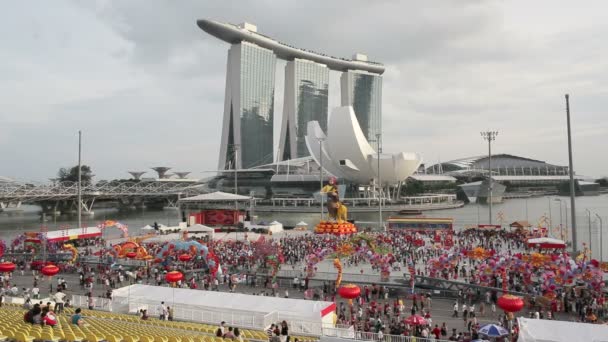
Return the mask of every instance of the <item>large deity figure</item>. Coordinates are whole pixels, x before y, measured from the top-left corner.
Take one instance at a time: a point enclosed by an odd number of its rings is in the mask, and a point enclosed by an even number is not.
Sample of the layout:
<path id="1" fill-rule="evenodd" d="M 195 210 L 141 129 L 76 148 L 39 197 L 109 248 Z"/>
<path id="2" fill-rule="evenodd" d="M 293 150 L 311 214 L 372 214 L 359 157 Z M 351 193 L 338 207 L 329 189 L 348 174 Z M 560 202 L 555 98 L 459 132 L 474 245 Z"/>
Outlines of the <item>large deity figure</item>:
<path id="1" fill-rule="evenodd" d="M 329 180 L 329 184 L 325 185 L 321 190 L 321 193 L 327 194 L 327 198 L 326 205 L 329 215 L 330 219 L 342 223 L 347 220 L 347 207 L 340 202 L 338 188 L 336 182 L 337 181 L 335 177 L 331 177 Z"/>

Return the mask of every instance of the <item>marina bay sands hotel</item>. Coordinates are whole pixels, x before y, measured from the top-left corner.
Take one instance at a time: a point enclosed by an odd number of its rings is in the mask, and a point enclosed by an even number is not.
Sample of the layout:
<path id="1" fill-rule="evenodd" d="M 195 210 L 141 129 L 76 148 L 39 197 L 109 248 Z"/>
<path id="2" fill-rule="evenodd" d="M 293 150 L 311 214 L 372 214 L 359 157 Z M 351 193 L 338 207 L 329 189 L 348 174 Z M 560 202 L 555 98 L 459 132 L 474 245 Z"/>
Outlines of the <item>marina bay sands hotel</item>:
<path id="1" fill-rule="evenodd" d="M 224 111 L 219 165 L 219 169 L 244 169 L 286 160 L 310 156 L 305 141 L 307 122 L 317 120 L 323 130 L 327 133 L 329 85 L 330 70 L 341 72 L 340 84 L 341 106 L 352 106 L 364 134 L 369 141 L 374 141 L 381 131 L 382 75 L 385 69 L 382 64 L 368 61 L 365 55 L 355 54 L 353 59 L 338 58 L 290 46 L 258 33 L 255 25 L 246 23 L 235 25 L 208 20 L 197 20 L 198 26 L 207 33 L 231 44 L 228 52 Z M 274 156 L 273 147 L 275 76 L 277 59 L 285 59 L 284 101 L 278 150 Z"/>

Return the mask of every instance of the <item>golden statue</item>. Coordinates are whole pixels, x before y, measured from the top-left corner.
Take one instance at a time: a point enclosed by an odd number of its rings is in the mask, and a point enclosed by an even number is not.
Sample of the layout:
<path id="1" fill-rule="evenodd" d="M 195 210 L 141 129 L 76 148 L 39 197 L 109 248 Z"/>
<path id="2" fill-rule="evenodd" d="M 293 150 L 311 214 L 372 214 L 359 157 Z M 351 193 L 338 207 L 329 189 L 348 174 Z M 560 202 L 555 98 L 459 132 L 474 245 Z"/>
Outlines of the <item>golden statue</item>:
<path id="1" fill-rule="evenodd" d="M 338 188 L 336 184 L 336 177 L 331 177 L 328 184 L 323 187 L 320 192 L 323 194 L 327 194 L 326 206 L 329 214 L 329 218 L 339 223 L 343 223 L 347 221 L 347 207 L 340 201 L 339 197 Z"/>

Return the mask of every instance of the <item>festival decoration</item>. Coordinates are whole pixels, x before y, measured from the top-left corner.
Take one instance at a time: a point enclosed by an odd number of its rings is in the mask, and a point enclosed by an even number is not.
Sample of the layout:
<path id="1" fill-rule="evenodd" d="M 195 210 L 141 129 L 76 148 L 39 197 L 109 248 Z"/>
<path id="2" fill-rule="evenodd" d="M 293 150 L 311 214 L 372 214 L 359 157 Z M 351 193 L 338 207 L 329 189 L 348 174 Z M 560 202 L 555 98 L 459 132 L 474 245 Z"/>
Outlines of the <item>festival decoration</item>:
<path id="1" fill-rule="evenodd" d="M 125 256 L 130 259 L 133 259 L 137 257 L 137 253 L 132 251 L 131 252 L 127 252 Z"/>
<path id="2" fill-rule="evenodd" d="M 64 244 L 62 247 L 63 250 L 66 250 L 71 252 L 72 254 L 72 258 L 68 261 L 73 264 L 77 259 L 78 257 L 78 252 L 76 248 L 71 244 Z"/>
<path id="3" fill-rule="evenodd" d="M 14 271 L 16 267 L 16 266 L 14 263 L 10 262 L 1 262 L 0 265 L 0 273 L 9 273 Z"/>
<path id="4" fill-rule="evenodd" d="M 427 323 L 426 319 L 424 319 L 424 317 L 415 314 L 405 319 L 404 322 L 407 324 L 416 326 L 417 325 L 426 325 Z"/>
<path id="5" fill-rule="evenodd" d="M 347 222 L 340 223 L 329 221 L 320 221 L 315 227 L 314 232 L 318 234 L 327 234 L 340 235 L 338 236 L 344 235 L 348 235 L 352 234 L 357 233 L 357 228 L 353 223 Z"/>
<path id="6" fill-rule="evenodd" d="M 182 273 L 178 271 L 170 271 L 172 272 L 168 272 L 165 276 L 166 281 L 173 284 L 183 280 L 183 276 L 184 277 Z"/>
<path id="7" fill-rule="evenodd" d="M 181 254 L 178 259 L 183 262 L 187 262 L 191 260 L 192 259 L 192 255 L 184 253 L 185 254 Z"/>
<path id="8" fill-rule="evenodd" d="M 42 267 L 41 272 L 44 275 L 50 278 L 58 273 L 59 273 L 60 269 L 56 265 L 50 264 L 45 265 L 47 266 Z"/>
<path id="9" fill-rule="evenodd" d="M 166 260 L 169 255 L 176 255 L 188 253 L 194 256 L 200 253 L 204 260 L 207 262 L 211 275 L 215 277 L 219 273 L 221 276 L 221 269 L 219 260 L 206 245 L 204 245 L 196 241 L 177 241 L 172 243 L 166 244 L 159 250 L 155 257 L 157 259 Z"/>
<path id="10" fill-rule="evenodd" d="M 338 288 L 338 294 L 343 298 L 348 300 L 352 305 L 352 300 L 355 299 L 360 296 L 361 292 L 361 291 L 360 287 L 354 284 L 347 284 Z"/>
<path id="11" fill-rule="evenodd" d="M 105 229 L 114 227 L 118 229 L 122 232 L 121 237 L 124 238 L 128 238 L 128 225 L 120 223 L 120 222 L 112 220 L 106 220 L 98 225 L 97 227 L 103 232 Z"/>
<path id="12" fill-rule="evenodd" d="M 478 247 L 466 252 L 466 254 L 469 258 L 476 260 L 480 260 L 485 259 L 492 256 L 495 253 L 492 251 L 486 250 L 482 247 Z"/>
<path id="13" fill-rule="evenodd" d="M 519 311 L 524 308 L 524 303 L 522 298 L 510 294 L 506 294 L 500 297 L 499 297 L 497 301 L 497 305 L 506 312 L 510 313 L 514 313 Z"/>
<path id="14" fill-rule="evenodd" d="M 336 288 L 339 288 L 341 284 L 342 278 L 342 266 L 341 262 L 339 258 L 335 258 L 333 262 L 334 267 L 336 268 L 338 272 L 336 280 Z"/>

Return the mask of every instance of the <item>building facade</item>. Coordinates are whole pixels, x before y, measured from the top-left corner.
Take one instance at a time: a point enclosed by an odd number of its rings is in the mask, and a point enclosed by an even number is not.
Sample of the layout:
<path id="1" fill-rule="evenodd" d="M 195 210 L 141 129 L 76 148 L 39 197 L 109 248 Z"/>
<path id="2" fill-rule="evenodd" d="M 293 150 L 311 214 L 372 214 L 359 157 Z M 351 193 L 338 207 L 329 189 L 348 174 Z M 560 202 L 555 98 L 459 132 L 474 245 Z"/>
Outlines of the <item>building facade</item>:
<path id="1" fill-rule="evenodd" d="M 377 135 L 381 133 L 381 128 L 382 110 L 381 106 L 382 102 L 382 75 L 374 74 L 358 71 L 348 71 L 341 74 L 341 106 L 352 106 L 358 121 L 367 140 L 371 142 L 372 147 L 376 150 L 378 146 Z"/>
<path id="2" fill-rule="evenodd" d="M 246 23 L 235 25 L 202 19 L 197 21 L 197 25 L 206 32 L 232 45 L 228 54 L 225 104 L 219 162 L 219 170 L 235 168 L 245 169 L 277 161 L 305 157 L 309 155 L 305 139 L 308 122 L 317 121 L 323 130 L 327 128 L 329 85 L 329 70 L 341 72 L 341 106 L 353 106 L 366 138 L 373 142 L 372 146 L 377 147 L 376 136 L 381 130 L 381 120 L 382 74 L 385 70 L 382 64 L 369 61 L 365 55 L 357 54 L 351 59 L 335 57 L 288 45 L 258 33 L 255 25 Z M 275 71 L 277 58 L 287 61 L 285 76 L 284 108 L 276 154 L 273 150 L 273 127 L 274 117 Z"/>
<path id="3" fill-rule="evenodd" d="M 327 129 L 329 82 L 329 69 L 325 65 L 303 59 L 295 59 L 292 61 L 288 61 L 285 70 L 285 86 L 283 113 L 278 153 L 278 160 L 286 160 L 309 156 L 305 138 L 308 121 L 318 121 L 323 129 Z"/>
<path id="4" fill-rule="evenodd" d="M 272 162 L 273 158 L 274 93 L 275 85 L 276 55 L 270 50 L 244 41 L 237 44 L 233 44 L 229 50 L 228 55 L 222 138 L 220 148 L 219 169 L 230 169 L 249 168 Z"/>

